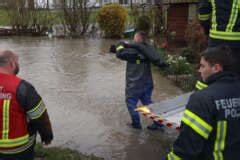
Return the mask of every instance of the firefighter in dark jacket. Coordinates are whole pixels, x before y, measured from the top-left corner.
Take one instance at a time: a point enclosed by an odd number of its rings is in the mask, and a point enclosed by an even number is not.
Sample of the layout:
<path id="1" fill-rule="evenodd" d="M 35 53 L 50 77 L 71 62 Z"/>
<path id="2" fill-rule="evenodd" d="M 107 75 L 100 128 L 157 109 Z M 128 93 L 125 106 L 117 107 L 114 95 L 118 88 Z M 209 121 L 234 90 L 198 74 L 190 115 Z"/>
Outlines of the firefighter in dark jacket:
<path id="1" fill-rule="evenodd" d="M 34 160 L 34 147 L 36 139 L 36 133 L 39 132 L 42 143 L 47 145 L 51 143 L 53 136 L 51 125 L 45 105 L 42 99 L 35 89 L 31 84 L 24 80 L 16 76 L 19 70 L 19 66 L 18 59 L 17 55 L 13 52 L 9 50 L 0 50 L 0 103 L 1 107 L 0 112 L 0 123 L 1 121 L 0 130 L 0 159 L 25 160 Z"/>
<path id="2" fill-rule="evenodd" d="M 180 133 L 173 145 L 172 151 L 168 155 L 168 160 L 181 160 L 179 159 L 188 160 L 238 160 L 240 155 L 239 149 L 240 149 L 240 95 L 240 82 L 239 75 L 230 71 L 229 71 L 232 61 L 231 51 L 229 47 L 220 45 L 220 46 L 207 49 L 201 56 L 200 67 L 199 71 L 203 80 L 208 86 L 207 88 L 197 91 L 192 94 L 184 112 L 181 123 Z"/>
<path id="3" fill-rule="evenodd" d="M 233 0 L 229 1 L 223 0 L 200 0 L 199 7 L 199 15 L 198 15 L 200 22 L 205 30 L 205 33 L 209 36 L 208 47 L 214 47 L 220 45 L 228 45 L 231 49 L 233 53 L 232 54 L 234 58 L 234 63 L 233 70 L 239 74 L 240 74 L 240 19 L 239 4 L 238 0 Z"/>
<path id="4" fill-rule="evenodd" d="M 135 111 L 137 104 L 140 99 L 143 105 L 148 105 L 152 103 L 151 99 L 153 88 L 153 82 L 151 68 L 151 62 L 158 66 L 162 66 L 165 64 L 160 56 L 153 47 L 146 42 L 146 33 L 139 31 L 134 36 L 134 44 L 121 44 L 117 46 L 117 51 L 116 55 L 119 59 L 127 61 L 126 74 L 126 89 L 125 87 L 126 104 L 132 120 L 130 127 L 138 129 L 142 128 L 140 120 L 139 113 Z M 157 129 L 161 126 L 154 122 L 153 125 L 148 126 L 148 129 L 153 129 L 151 130 Z"/>

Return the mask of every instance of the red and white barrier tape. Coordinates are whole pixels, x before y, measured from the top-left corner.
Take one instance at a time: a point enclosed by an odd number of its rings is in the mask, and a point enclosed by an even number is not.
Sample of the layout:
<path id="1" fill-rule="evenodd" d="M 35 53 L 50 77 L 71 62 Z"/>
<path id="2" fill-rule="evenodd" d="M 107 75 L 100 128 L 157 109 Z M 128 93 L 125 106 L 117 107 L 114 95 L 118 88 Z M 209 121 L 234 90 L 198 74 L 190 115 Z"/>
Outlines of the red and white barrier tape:
<path id="1" fill-rule="evenodd" d="M 149 118 L 154 121 L 164 125 L 170 128 L 176 129 L 178 132 L 180 128 L 180 125 L 174 122 L 171 122 L 164 118 L 157 116 L 150 112 L 150 110 L 145 106 L 141 107 L 140 107 L 135 110 L 141 113 L 145 116 Z"/>

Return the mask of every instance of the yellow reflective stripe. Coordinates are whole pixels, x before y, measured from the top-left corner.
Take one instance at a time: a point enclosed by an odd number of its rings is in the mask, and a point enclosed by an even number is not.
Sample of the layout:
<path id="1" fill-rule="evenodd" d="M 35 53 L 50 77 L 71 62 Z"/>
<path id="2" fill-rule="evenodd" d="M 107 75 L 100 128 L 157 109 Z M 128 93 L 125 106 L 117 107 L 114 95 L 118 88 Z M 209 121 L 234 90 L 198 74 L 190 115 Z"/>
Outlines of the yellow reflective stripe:
<path id="1" fill-rule="evenodd" d="M 232 8 L 230 18 L 227 26 L 226 29 L 227 32 L 232 32 L 232 30 L 236 22 L 236 21 L 238 14 L 238 0 L 233 0 Z"/>
<path id="2" fill-rule="evenodd" d="M 13 139 L 4 139 L 0 140 L 0 147 L 4 148 L 9 147 L 14 147 L 22 145 L 28 142 L 29 140 L 29 134 L 25 135 L 25 136 Z"/>
<path id="3" fill-rule="evenodd" d="M 223 160 L 223 157 L 222 152 L 217 152 L 219 151 L 213 153 L 214 159 L 215 160 Z"/>
<path id="4" fill-rule="evenodd" d="M 230 32 L 222 31 L 210 30 L 210 37 L 213 38 L 217 39 L 232 40 L 240 40 L 240 32 Z"/>
<path id="5" fill-rule="evenodd" d="M 13 139 L 9 139 L 9 121 L 10 105 L 10 101 L 9 99 L 5 99 L 3 102 L 3 112 L 2 116 L 3 114 L 2 134 L 2 138 L 0 140 L 0 147 L 5 148 L 10 147 L 14 147 L 22 145 L 28 142 L 29 140 L 29 136 L 28 134 L 22 137 L 17 138 Z"/>
<path id="6" fill-rule="evenodd" d="M 205 88 L 209 86 L 208 85 L 200 81 L 197 81 L 197 84 L 201 86 L 203 87 L 201 88 Z"/>
<path id="7" fill-rule="evenodd" d="M 196 88 L 199 90 L 202 90 L 202 88 L 196 84 L 195 87 Z"/>
<path id="8" fill-rule="evenodd" d="M 141 63 L 140 59 L 137 59 L 136 62 L 136 64 L 140 64 Z"/>
<path id="9" fill-rule="evenodd" d="M 177 156 L 177 155 L 172 152 L 171 151 L 168 155 L 168 160 L 181 160 L 181 158 Z"/>
<path id="10" fill-rule="evenodd" d="M 122 50 L 120 49 L 124 49 L 125 48 L 121 45 L 117 47 L 116 50 L 117 51 Z"/>
<path id="11" fill-rule="evenodd" d="M 201 21 L 208 20 L 210 18 L 210 14 L 198 14 L 198 16 L 199 20 L 203 20 Z"/>
<path id="12" fill-rule="evenodd" d="M 224 151 L 225 147 L 225 143 L 227 128 L 227 121 L 218 121 L 217 126 L 217 132 L 214 148 L 213 157 L 214 155 L 214 160 L 223 160 L 223 156 L 222 151 Z"/>
<path id="13" fill-rule="evenodd" d="M 201 90 L 208 87 L 208 85 L 203 83 L 204 82 L 198 81 L 197 82 L 195 86 L 198 90 Z"/>
<path id="14" fill-rule="evenodd" d="M 216 15 L 216 9 L 215 0 L 211 0 L 212 8 L 212 29 L 215 30 L 216 30 L 217 26 Z"/>
<path id="15" fill-rule="evenodd" d="M 37 106 L 32 109 L 28 111 L 27 112 L 27 113 L 31 113 L 36 111 L 42 102 L 42 100 L 41 99 L 37 105 L 35 105 Z"/>
<path id="16" fill-rule="evenodd" d="M 9 115 L 10 101 L 9 99 L 5 99 L 3 102 L 3 117 L 2 132 L 2 138 L 3 140 L 7 140 L 8 139 L 9 131 Z"/>
<path id="17" fill-rule="evenodd" d="M 46 107 L 43 101 L 41 99 L 40 101 L 37 105 L 37 106 L 32 109 L 31 110 L 27 112 L 28 117 L 31 119 L 36 119 L 40 117 L 46 109 Z"/>
<path id="18" fill-rule="evenodd" d="M 32 146 L 35 142 L 36 137 L 35 135 L 33 136 L 28 138 L 28 143 L 25 144 L 20 146 L 20 147 L 9 149 L 0 149 L 0 153 L 7 154 L 14 154 L 22 152 L 26 150 Z"/>
<path id="19" fill-rule="evenodd" d="M 186 109 L 182 118 L 182 121 L 191 128 L 206 139 L 207 139 L 209 135 L 212 130 L 212 129 L 211 125 L 210 125 L 202 119 L 192 112 L 190 110 Z"/>

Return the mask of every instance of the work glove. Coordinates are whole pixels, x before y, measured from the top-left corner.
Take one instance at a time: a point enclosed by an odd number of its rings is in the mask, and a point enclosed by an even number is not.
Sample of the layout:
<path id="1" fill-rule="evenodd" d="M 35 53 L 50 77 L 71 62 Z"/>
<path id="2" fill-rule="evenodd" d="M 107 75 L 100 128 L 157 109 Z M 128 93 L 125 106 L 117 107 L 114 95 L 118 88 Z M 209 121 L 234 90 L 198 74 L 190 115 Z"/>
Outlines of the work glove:
<path id="1" fill-rule="evenodd" d="M 116 44 L 115 46 L 114 44 L 110 46 L 109 52 L 112 53 L 116 53 Z"/>
<path id="2" fill-rule="evenodd" d="M 118 52 L 124 49 L 125 47 L 125 42 L 121 41 L 122 42 L 118 42 L 116 46 L 116 52 Z"/>

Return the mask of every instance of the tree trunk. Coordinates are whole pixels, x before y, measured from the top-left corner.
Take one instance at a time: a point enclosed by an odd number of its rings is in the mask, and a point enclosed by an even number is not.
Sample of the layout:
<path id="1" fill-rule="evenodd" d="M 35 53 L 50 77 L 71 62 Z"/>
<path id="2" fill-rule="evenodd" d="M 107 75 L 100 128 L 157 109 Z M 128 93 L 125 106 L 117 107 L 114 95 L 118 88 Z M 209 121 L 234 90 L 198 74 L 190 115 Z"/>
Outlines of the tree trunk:
<path id="1" fill-rule="evenodd" d="M 29 9 L 33 10 L 35 8 L 34 4 L 34 0 L 28 0 L 28 5 Z"/>

